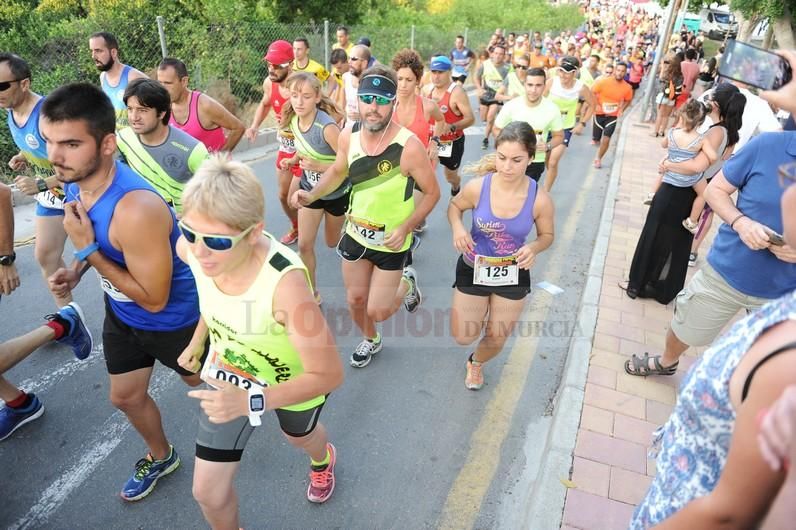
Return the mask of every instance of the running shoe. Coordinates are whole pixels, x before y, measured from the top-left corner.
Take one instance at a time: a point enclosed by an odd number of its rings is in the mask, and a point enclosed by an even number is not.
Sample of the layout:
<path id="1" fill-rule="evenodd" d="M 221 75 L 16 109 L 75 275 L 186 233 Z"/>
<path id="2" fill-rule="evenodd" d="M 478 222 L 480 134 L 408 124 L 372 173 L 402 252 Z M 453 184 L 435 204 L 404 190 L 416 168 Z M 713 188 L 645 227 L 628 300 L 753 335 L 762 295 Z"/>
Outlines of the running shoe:
<path id="1" fill-rule="evenodd" d="M 404 268 L 403 276 L 410 284 L 410 288 L 404 297 L 404 306 L 408 312 L 415 313 L 422 302 L 422 294 L 417 283 L 417 273 L 413 267 L 408 266 Z"/>
<path id="2" fill-rule="evenodd" d="M 85 318 L 81 309 L 77 303 L 72 302 L 63 307 L 55 314 L 48 315 L 45 318 L 50 321 L 55 320 L 64 326 L 66 332 L 57 342 L 70 346 L 76 358 L 80 360 L 87 359 L 93 348 L 93 338 L 88 328 L 85 324 Z"/>
<path id="3" fill-rule="evenodd" d="M 334 491 L 335 483 L 334 469 L 336 462 L 336 447 L 332 444 L 327 442 L 327 449 L 331 459 L 327 465 L 317 469 L 312 465 L 309 475 L 310 481 L 307 492 L 307 498 L 310 502 L 317 503 L 322 503 L 328 500 Z"/>
<path id="4" fill-rule="evenodd" d="M 480 390 L 484 384 L 483 371 L 482 373 L 483 363 L 472 361 L 470 357 L 466 364 L 466 370 L 465 387 L 470 390 Z"/>
<path id="5" fill-rule="evenodd" d="M 602 167 L 600 159 L 594 159 L 593 164 L 594 167 L 598 169 L 599 169 Z"/>
<path id="6" fill-rule="evenodd" d="M 126 483 L 120 495 L 125 501 L 136 501 L 142 499 L 151 493 L 160 478 L 171 473 L 179 467 L 181 462 L 178 455 L 171 445 L 168 458 L 161 460 L 154 460 L 151 454 L 147 454 L 145 458 L 141 459 L 136 463 L 134 473 Z"/>
<path id="7" fill-rule="evenodd" d="M 600 145 L 599 144 L 600 142 L 596 140 L 592 139 L 591 141 L 591 145 L 594 146 Z"/>
<path id="8" fill-rule="evenodd" d="M 484 138 L 482 141 L 481 149 L 484 150 L 488 149 L 489 145 L 489 142 L 488 138 Z"/>
<path id="9" fill-rule="evenodd" d="M 365 339 L 357 346 L 350 359 L 351 366 L 359 368 L 365 367 L 370 363 L 372 356 L 381 351 L 383 344 L 381 335 L 379 333 L 375 339 Z"/>
<path id="10" fill-rule="evenodd" d="M 409 250 L 414 253 L 419 247 L 422 241 L 422 238 L 415 232 L 412 236 L 412 241 L 410 244 Z"/>
<path id="11" fill-rule="evenodd" d="M 691 233 L 696 234 L 698 230 L 699 226 L 699 222 L 694 222 L 689 218 L 685 218 L 682 222 L 683 227 Z"/>
<path id="12" fill-rule="evenodd" d="M 698 254 L 694 252 L 689 253 L 688 266 L 693 268 L 696 264 L 698 258 Z"/>
<path id="13" fill-rule="evenodd" d="M 298 237 L 298 228 L 293 227 L 286 233 L 280 238 L 280 242 L 285 245 L 292 245 L 297 241 Z"/>
<path id="14" fill-rule="evenodd" d="M 29 395 L 31 399 L 27 407 L 17 409 L 6 406 L 0 409 L 0 441 L 3 441 L 19 428 L 27 423 L 35 420 L 43 415 L 44 411 L 43 405 L 40 401 L 34 394 L 30 393 Z"/>
<path id="15" fill-rule="evenodd" d="M 643 202 L 644 205 L 651 205 L 655 194 L 654 192 L 649 192 Z"/>

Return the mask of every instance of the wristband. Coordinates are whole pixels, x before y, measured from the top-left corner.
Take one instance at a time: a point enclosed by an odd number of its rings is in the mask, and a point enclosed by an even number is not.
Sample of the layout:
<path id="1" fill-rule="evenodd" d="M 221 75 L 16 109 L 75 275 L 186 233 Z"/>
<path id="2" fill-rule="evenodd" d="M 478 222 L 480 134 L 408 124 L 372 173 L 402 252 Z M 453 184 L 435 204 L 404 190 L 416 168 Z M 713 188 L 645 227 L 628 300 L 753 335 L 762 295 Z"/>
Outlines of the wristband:
<path id="1" fill-rule="evenodd" d="M 43 193 L 44 192 L 48 191 L 48 187 L 44 179 L 40 178 L 36 178 L 36 183 L 38 191 Z"/>
<path id="2" fill-rule="evenodd" d="M 96 241 L 81 250 L 74 252 L 74 257 L 78 260 L 82 262 L 86 261 L 86 260 L 90 255 L 99 250 L 99 245 Z"/>
<path id="3" fill-rule="evenodd" d="M 439 137 L 440 136 L 433 136 L 431 137 L 430 137 L 429 141 L 434 141 L 438 146 L 441 145 L 441 141 Z"/>
<path id="4" fill-rule="evenodd" d="M 731 229 L 735 230 L 734 229 L 734 225 L 737 221 L 746 216 L 745 214 L 739 214 L 730 224 Z"/>

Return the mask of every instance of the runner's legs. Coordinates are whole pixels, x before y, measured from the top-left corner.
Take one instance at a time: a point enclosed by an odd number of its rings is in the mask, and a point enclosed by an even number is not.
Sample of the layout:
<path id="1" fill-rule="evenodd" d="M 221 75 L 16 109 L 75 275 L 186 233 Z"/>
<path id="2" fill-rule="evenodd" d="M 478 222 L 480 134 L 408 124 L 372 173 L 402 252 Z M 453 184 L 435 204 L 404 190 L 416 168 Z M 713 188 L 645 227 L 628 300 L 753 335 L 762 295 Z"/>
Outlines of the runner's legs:
<path id="1" fill-rule="evenodd" d="M 512 300 L 493 294 L 489 298 L 489 314 L 484 334 L 475 349 L 473 355 L 473 360 L 484 364 L 499 354 L 503 348 L 508 338 L 512 333 L 525 305 L 525 299 L 517 300 Z"/>
<path id="2" fill-rule="evenodd" d="M 361 259 L 355 261 L 342 260 L 342 273 L 350 316 L 365 338 L 375 338 L 377 334 L 374 321 L 368 316 L 368 302 L 371 283 L 371 275 L 375 266 L 367 260 Z"/>
<path id="3" fill-rule="evenodd" d="M 370 318 L 377 322 L 382 322 L 390 318 L 403 304 L 404 298 L 408 291 L 409 287 L 406 281 L 402 281 L 403 270 L 382 270 L 374 267 L 370 280 L 370 287 L 367 305 L 367 313 Z"/>
<path id="4" fill-rule="evenodd" d="M 301 208 L 298 212 L 299 233 L 298 242 L 299 255 L 306 266 L 308 271 L 312 287 L 317 291 L 316 274 L 315 276 L 316 267 L 315 242 L 320 224 L 324 216 L 325 211 L 323 209 Z"/>
<path id="5" fill-rule="evenodd" d="M 196 457 L 192 491 L 195 499 L 199 504 L 205 518 L 214 530 L 237 530 L 239 526 L 239 505 L 238 498 L 234 484 L 234 479 L 240 467 L 240 461 L 234 462 L 213 462 Z"/>
<path id="6" fill-rule="evenodd" d="M 160 460 L 167 458 L 170 453 L 170 446 L 167 440 L 162 424 L 160 412 L 155 402 L 148 393 L 149 384 L 153 368 L 149 367 L 135 370 L 121 374 L 110 374 L 110 400 L 115 407 L 125 413 L 129 421 L 142 437 L 149 448 L 153 459 Z"/>
<path id="7" fill-rule="evenodd" d="M 550 153 L 548 163 L 546 174 L 544 180 L 543 188 L 548 192 L 550 192 L 557 176 L 559 163 L 563 155 L 567 148 L 565 145 L 561 144 L 553 149 Z"/>
<path id="8" fill-rule="evenodd" d="M 457 289 L 454 289 L 452 304 L 451 321 L 451 334 L 456 342 L 460 345 L 464 346 L 472 344 L 481 336 L 489 307 L 489 297 L 485 296 L 476 296 L 463 293 Z"/>

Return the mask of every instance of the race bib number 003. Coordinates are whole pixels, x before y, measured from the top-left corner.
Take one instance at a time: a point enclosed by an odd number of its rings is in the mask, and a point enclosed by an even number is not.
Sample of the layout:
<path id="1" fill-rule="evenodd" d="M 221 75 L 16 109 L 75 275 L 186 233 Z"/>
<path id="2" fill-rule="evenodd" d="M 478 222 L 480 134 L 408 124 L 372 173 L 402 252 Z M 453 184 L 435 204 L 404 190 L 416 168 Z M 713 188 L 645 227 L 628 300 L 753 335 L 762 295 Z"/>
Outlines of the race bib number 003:
<path id="1" fill-rule="evenodd" d="M 492 286 L 514 286 L 518 285 L 518 274 L 519 268 L 517 262 L 516 256 L 492 257 L 476 255 L 474 261 L 474 273 L 473 282 L 475 285 Z"/>
<path id="2" fill-rule="evenodd" d="M 374 223 L 370 221 L 352 216 L 348 216 L 348 220 L 351 228 L 353 230 L 369 244 L 380 246 L 384 244 L 385 234 L 385 225 Z"/>
<path id="3" fill-rule="evenodd" d="M 442 142 L 438 147 L 438 156 L 441 158 L 450 158 L 452 155 L 452 142 Z"/>
<path id="4" fill-rule="evenodd" d="M 222 380 L 233 384 L 241 389 L 248 390 L 254 385 L 264 387 L 268 387 L 267 383 L 227 363 L 220 359 L 216 351 L 211 350 L 205 361 L 200 374 L 201 379 L 214 388 L 220 388 L 213 384 L 213 380 Z"/>

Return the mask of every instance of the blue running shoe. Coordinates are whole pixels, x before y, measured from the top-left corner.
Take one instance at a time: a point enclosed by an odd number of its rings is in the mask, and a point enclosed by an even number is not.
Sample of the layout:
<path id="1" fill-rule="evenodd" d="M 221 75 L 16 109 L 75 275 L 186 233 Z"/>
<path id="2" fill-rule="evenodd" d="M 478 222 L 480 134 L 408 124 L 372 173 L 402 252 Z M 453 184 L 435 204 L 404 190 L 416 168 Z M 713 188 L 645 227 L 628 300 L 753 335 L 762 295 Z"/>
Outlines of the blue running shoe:
<path id="1" fill-rule="evenodd" d="M 123 488 L 120 495 L 125 501 L 136 501 L 142 499 L 151 493 L 159 479 L 177 469 L 180 465 L 181 461 L 174 448 L 170 445 L 170 454 L 166 459 L 155 461 L 150 454 L 136 463 L 134 473 L 126 483 Z"/>
<path id="2" fill-rule="evenodd" d="M 0 409 L 0 442 L 7 438 L 20 427 L 40 417 L 44 413 L 44 409 L 43 405 L 33 393 L 29 394 L 31 402 L 27 407 L 20 409 L 16 409 L 6 406 Z"/>
<path id="3" fill-rule="evenodd" d="M 85 319 L 81 309 L 77 303 L 72 302 L 60 309 L 56 314 L 47 316 L 47 320 L 56 320 L 62 323 L 68 331 L 66 335 L 56 341 L 59 343 L 66 344 L 70 346 L 74 354 L 79 360 L 83 360 L 87 358 L 93 349 L 93 338 L 88 328 L 85 324 Z"/>

